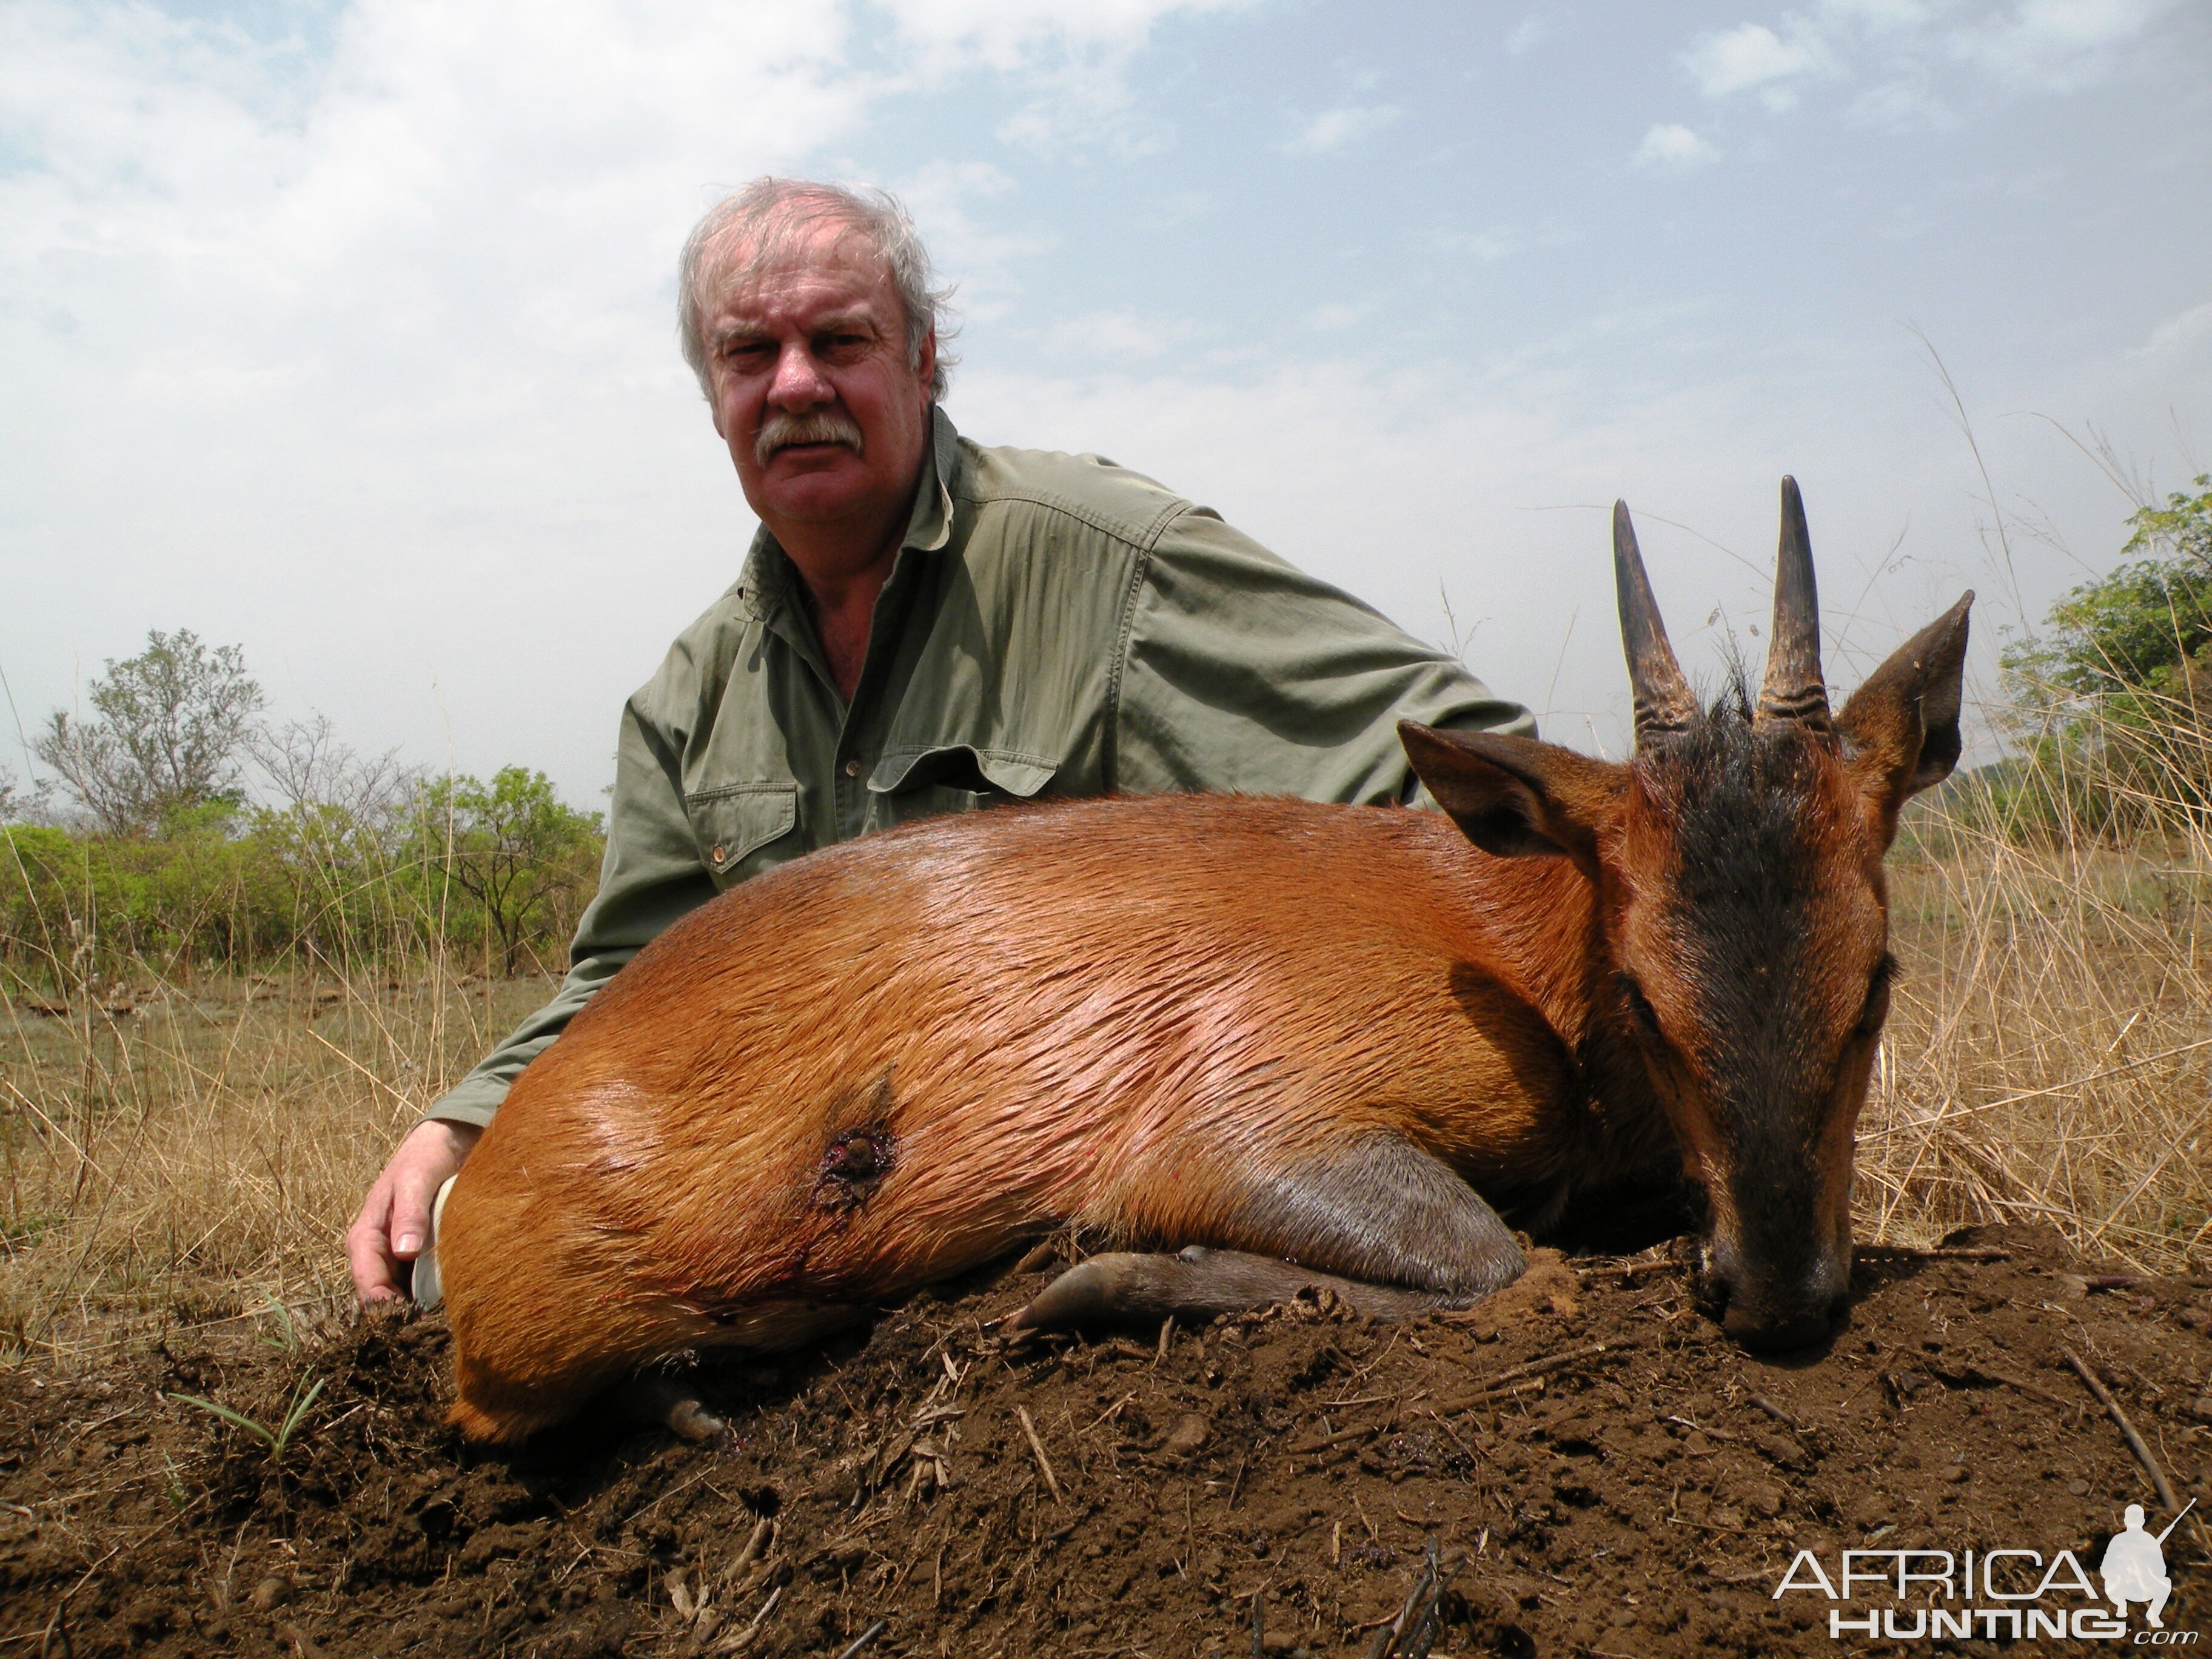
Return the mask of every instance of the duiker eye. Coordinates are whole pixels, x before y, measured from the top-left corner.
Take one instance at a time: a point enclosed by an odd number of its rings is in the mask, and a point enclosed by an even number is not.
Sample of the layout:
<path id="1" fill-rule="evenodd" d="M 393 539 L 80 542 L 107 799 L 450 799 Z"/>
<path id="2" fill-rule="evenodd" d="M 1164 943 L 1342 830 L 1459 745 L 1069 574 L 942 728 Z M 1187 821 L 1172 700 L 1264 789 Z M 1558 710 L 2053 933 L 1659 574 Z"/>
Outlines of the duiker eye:
<path id="1" fill-rule="evenodd" d="M 1619 979 L 1623 999 L 1638 1024 L 1655 1036 L 1660 1034 L 1660 1027 L 1656 1013 L 1638 983 L 1632 977 L 1624 974 Z"/>
<path id="2" fill-rule="evenodd" d="M 1870 1036 L 1879 1029 L 1887 1012 L 1891 986 L 1898 973 L 1898 965 L 1893 957 L 1885 952 L 1873 974 L 1856 1033 L 1858 1037 Z"/>

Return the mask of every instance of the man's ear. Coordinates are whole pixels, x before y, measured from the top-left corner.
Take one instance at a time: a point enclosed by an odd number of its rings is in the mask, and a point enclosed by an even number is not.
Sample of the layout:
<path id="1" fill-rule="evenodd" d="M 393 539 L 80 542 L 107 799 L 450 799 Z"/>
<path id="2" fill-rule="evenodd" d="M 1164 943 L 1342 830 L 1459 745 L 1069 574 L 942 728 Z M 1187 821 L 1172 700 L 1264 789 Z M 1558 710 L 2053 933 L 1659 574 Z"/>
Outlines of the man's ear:
<path id="1" fill-rule="evenodd" d="M 1425 787 L 1477 848 L 1500 857 L 1565 854 L 1595 878 L 1598 825 L 1620 800 L 1626 769 L 1532 738 L 1498 733 L 1443 731 L 1407 720 L 1397 727 L 1410 762 Z"/>
<path id="2" fill-rule="evenodd" d="M 1961 752 L 1960 720 L 1964 661 L 1968 636 L 1968 613 L 1975 595 L 1970 590 L 1952 608 L 1899 647 L 1851 696 L 1836 722 L 1848 767 L 1884 847 L 1893 839 L 1899 812 L 1909 797 L 1941 781 L 1951 773 Z"/>

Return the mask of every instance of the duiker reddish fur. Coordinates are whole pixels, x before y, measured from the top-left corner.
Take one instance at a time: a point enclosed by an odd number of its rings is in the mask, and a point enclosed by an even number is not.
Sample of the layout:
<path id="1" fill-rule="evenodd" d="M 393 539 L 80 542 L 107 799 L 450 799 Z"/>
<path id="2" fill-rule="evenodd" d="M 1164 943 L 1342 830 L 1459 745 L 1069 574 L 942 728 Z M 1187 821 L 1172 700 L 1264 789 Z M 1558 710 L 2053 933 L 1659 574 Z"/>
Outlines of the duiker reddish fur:
<path id="1" fill-rule="evenodd" d="M 1833 720 L 1819 679 L 1811 568 L 1794 486 L 1787 483 L 1774 651 L 1758 709 L 1698 710 L 1666 644 L 1625 512 L 1616 513 L 1616 559 L 1638 712 L 1638 757 L 1613 765 L 1528 739 L 1403 727 L 1410 757 L 1445 813 L 1194 795 L 1079 801 L 937 820 L 825 850 L 743 884 L 672 927 L 621 973 L 523 1074 L 449 1194 L 437 1246 L 458 1353 L 457 1421 L 471 1437 L 510 1441 L 556 1421 L 656 1357 L 714 1346 L 785 1348 L 1068 1222 L 1182 1255 L 1116 1254 L 1084 1263 L 1017 1318 L 1033 1326 L 1217 1310 L 1327 1281 L 1379 1315 L 1474 1300 L 1518 1273 L 1521 1256 L 1491 1205 L 1541 1231 L 1580 1197 L 1695 1186 L 1709 1213 L 1705 1285 L 1730 1328 L 1749 1341 L 1802 1342 L 1826 1328 L 1848 1273 L 1850 1141 L 1889 974 L 1881 862 L 1904 798 L 1943 776 L 1954 757 L 1966 600 L 1902 648 Z"/>

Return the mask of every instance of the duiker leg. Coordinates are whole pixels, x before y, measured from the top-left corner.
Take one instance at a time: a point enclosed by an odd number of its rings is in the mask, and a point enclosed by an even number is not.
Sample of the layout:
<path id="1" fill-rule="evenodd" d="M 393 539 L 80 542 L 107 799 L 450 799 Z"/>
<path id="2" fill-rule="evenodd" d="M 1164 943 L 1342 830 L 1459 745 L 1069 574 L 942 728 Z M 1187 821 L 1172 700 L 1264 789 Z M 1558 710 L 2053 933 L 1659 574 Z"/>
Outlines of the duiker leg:
<path id="1" fill-rule="evenodd" d="M 1013 1328 L 1044 1329 L 1212 1316 L 1285 1301 L 1306 1286 L 1328 1287 L 1363 1315 L 1388 1320 L 1473 1303 L 1517 1278 L 1525 1262 L 1510 1231 L 1474 1190 L 1439 1160 L 1395 1134 L 1374 1134 L 1328 1157 L 1280 1174 L 1255 1178 L 1235 1196 L 1206 1240 L 1176 1254 L 1115 1253 L 1097 1256 L 1067 1271 L 1007 1322 Z"/>

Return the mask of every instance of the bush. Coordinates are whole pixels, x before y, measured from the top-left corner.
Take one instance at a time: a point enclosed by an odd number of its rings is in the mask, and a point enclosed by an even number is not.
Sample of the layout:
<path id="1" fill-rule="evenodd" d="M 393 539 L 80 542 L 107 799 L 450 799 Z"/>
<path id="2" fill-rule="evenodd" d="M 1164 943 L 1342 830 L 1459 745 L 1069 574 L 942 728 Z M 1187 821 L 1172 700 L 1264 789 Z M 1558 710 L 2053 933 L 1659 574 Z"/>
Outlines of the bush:
<path id="1" fill-rule="evenodd" d="M 2100 580 L 2075 587 L 2051 611 L 2048 636 L 2016 644 L 2003 654 L 2005 681 L 2019 759 L 2011 775 L 1991 791 L 1990 805 L 2020 832 L 2050 834 L 2064 826 L 2114 842 L 2183 831 L 2203 824 L 2212 805 L 2212 474 L 2196 478 L 2200 494 L 2172 494 L 2164 507 L 2145 507 L 2130 517 L 2133 533 L 2122 552 L 2141 556 Z"/>
<path id="2" fill-rule="evenodd" d="M 87 827 L 0 826 L 0 982 L 60 996 L 138 972 L 179 981 L 210 968 L 256 972 L 300 965 L 339 973 L 395 965 L 441 951 L 482 961 L 495 974 L 559 964 L 582 908 L 593 894 L 603 844 L 598 818 L 563 806 L 544 775 L 507 768 L 489 784 L 463 776 L 415 785 L 401 808 L 373 813 L 331 801 L 248 810 L 220 801 L 172 814 L 154 837 Z"/>

